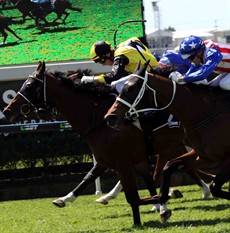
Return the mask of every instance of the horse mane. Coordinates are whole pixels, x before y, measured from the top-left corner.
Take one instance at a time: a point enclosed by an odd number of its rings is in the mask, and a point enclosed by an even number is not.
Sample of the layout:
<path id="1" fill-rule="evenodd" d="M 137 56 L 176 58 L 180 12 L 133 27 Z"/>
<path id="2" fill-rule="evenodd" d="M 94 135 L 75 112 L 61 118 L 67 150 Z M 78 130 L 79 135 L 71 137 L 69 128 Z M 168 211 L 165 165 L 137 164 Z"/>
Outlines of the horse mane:
<path id="1" fill-rule="evenodd" d="M 69 87 L 74 91 L 85 91 L 90 92 L 95 94 L 106 95 L 110 94 L 112 92 L 111 87 L 111 85 L 103 83 L 91 83 L 87 84 L 81 83 L 81 78 L 85 75 L 87 76 L 92 75 L 92 71 L 90 69 L 86 69 L 82 70 L 83 69 L 76 69 L 78 70 L 73 70 L 65 72 L 57 71 L 53 72 L 55 73 L 50 73 L 54 76 L 59 80 L 61 84 L 67 85 Z"/>

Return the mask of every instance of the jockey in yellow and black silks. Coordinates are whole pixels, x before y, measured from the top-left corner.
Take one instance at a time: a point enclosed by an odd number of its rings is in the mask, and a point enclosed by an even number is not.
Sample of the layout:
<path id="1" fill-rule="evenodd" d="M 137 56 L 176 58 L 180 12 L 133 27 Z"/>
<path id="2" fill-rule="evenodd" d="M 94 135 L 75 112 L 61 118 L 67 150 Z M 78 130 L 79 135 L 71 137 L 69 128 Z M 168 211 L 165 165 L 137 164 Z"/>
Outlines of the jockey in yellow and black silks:
<path id="1" fill-rule="evenodd" d="M 134 72 L 136 67 L 139 61 L 142 65 L 148 60 L 150 60 L 150 67 L 154 69 L 158 66 L 157 60 L 144 43 L 142 43 L 140 39 L 136 37 L 133 37 L 121 43 L 114 49 L 108 42 L 104 41 L 98 41 L 94 43 L 91 49 L 90 54 L 91 59 L 95 62 L 103 65 L 107 65 L 112 66 L 111 72 L 103 74 L 96 76 L 83 76 L 82 81 L 84 83 L 98 82 L 105 83 L 111 83 L 120 79 Z"/>

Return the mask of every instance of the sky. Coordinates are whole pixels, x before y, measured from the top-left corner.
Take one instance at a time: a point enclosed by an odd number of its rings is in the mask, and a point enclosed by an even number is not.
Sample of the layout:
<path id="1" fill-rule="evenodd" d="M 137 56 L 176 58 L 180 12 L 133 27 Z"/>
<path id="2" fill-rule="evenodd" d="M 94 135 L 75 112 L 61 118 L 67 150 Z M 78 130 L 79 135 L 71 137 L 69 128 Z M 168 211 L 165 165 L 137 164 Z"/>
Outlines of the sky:
<path id="1" fill-rule="evenodd" d="M 218 29 L 230 29 L 230 0 L 156 0 L 159 8 L 160 16 L 160 28 L 163 29 L 168 28 L 169 26 L 173 27 L 177 31 L 187 30 L 192 29 L 201 29 L 214 28 L 216 25 Z M 144 17 L 147 21 L 145 24 L 147 34 L 155 30 L 155 18 L 153 9 L 152 4 L 155 0 L 142 0 L 145 8 L 144 13 Z"/>

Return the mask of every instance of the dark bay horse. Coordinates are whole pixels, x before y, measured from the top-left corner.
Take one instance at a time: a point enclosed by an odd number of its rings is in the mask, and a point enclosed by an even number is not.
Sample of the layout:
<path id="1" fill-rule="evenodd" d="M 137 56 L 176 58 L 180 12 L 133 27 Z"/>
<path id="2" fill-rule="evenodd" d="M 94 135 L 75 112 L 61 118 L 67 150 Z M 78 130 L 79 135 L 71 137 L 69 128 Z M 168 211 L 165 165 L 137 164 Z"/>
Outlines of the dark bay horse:
<path id="1" fill-rule="evenodd" d="M 90 175 L 90 179 L 101 174 L 106 167 L 116 171 L 124 189 L 125 194 L 127 201 L 132 207 L 134 220 L 134 224 L 140 224 L 139 205 L 143 204 L 158 203 L 158 198 L 140 199 L 137 191 L 134 172 L 136 165 L 142 164 L 147 166 L 147 159 L 145 153 L 145 147 L 142 132 L 131 124 L 127 124 L 121 131 L 114 130 L 107 126 L 103 118 L 115 99 L 107 85 L 89 85 L 81 84 L 80 78 L 84 74 L 72 74 L 68 78 L 53 74 L 45 71 L 45 63 L 40 63 L 33 75 L 26 80 L 21 89 L 4 111 L 6 118 L 13 122 L 21 115 L 26 115 L 39 108 L 55 107 L 59 109 L 61 113 L 69 122 L 76 131 L 87 143 L 95 157 L 99 165 L 102 169 L 97 170 L 96 174 Z M 160 158 L 164 160 L 164 156 L 168 161 L 168 154 L 172 155 L 185 153 L 186 150 L 183 143 L 183 139 L 184 135 L 182 130 L 177 128 L 171 129 L 165 127 L 155 133 L 153 142 L 155 151 L 160 154 Z M 72 78 L 76 79 L 73 85 Z"/>
<path id="2" fill-rule="evenodd" d="M 230 181 L 230 155 L 229 157 L 230 145 L 229 141 L 230 133 L 230 126 L 228 122 L 230 117 L 230 112 L 229 93 L 218 88 L 213 88 L 205 86 L 194 85 L 178 85 L 173 81 L 160 75 L 146 73 L 146 68 L 147 64 L 135 74 L 131 75 L 127 82 L 124 85 L 121 93 L 118 98 L 108 112 L 105 117 L 109 125 L 116 126 L 127 112 L 131 115 L 136 114 L 142 109 L 143 102 L 142 98 L 147 92 L 148 98 L 147 104 L 149 108 L 156 110 L 168 109 L 175 117 L 181 121 L 186 135 L 190 143 L 193 150 L 167 162 L 163 170 L 163 175 L 160 189 L 161 221 L 164 222 L 171 216 L 171 211 L 167 208 L 166 203 L 168 199 L 168 192 L 170 184 L 170 177 L 174 171 L 186 168 L 218 168 L 218 171 L 210 186 L 211 192 L 213 196 L 230 200 L 230 191 L 225 191 L 221 189 L 224 183 Z"/>
<path id="3" fill-rule="evenodd" d="M 9 25 L 10 25 L 11 21 L 10 19 L 2 16 L 0 16 L 0 33 L 2 34 L 3 38 L 3 39 L 2 43 L 0 43 L 1 44 L 5 44 L 6 40 L 8 36 L 9 35 L 5 32 L 7 31 L 14 35 L 17 39 L 22 40 L 22 38 L 15 33 L 17 32 L 15 32 L 11 29 Z"/>
<path id="4" fill-rule="evenodd" d="M 17 9 L 22 13 L 23 21 L 25 21 L 26 16 L 28 16 L 35 19 L 36 24 L 39 24 L 40 19 L 41 20 L 47 25 L 50 23 L 45 19 L 47 15 L 53 12 L 56 13 L 57 17 L 52 21 L 55 22 L 60 18 L 65 25 L 65 21 L 69 15 L 69 14 L 66 10 L 68 9 L 73 11 L 82 12 L 81 8 L 75 7 L 73 7 L 71 3 L 67 0 L 55 0 L 52 8 L 51 1 L 50 1 L 43 3 L 37 3 L 33 2 L 30 0 L 11 0 L 14 4 Z M 62 19 L 63 14 L 64 18 Z"/>
<path id="5" fill-rule="evenodd" d="M 65 25 L 65 21 L 69 15 L 70 14 L 66 11 L 67 9 L 78 12 L 82 12 L 82 9 L 81 8 L 72 6 L 72 5 L 69 1 L 65 0 L 57 0 L 54 2 L 54 6 L 53 13 L 54 11 L 57 15 L 57 18 L 52 22 L 56 22 L 60 18 Z M 62 20 L 62 15 L 66 15 L 65 16 Z"/>

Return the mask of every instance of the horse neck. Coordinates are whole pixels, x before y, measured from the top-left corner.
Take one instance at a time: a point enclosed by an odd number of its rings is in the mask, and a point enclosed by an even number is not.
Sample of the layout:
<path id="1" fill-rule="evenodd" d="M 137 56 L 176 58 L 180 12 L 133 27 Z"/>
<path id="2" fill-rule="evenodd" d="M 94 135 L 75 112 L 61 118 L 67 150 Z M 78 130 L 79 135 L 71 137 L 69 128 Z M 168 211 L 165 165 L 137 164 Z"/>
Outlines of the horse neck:
<path id="1" fill-rule="evenodd" d="M 70 88 L 66 85 L 59 83 L 57 79 L 53 77 L 47 76 L 47 103 L 53 107 L 58 108 L 61 113 L 77 132 L 78 134 L 83 135 L 87 132 L 92 125 L 99 121 L 102 121 L 105 114 L 109 108 L 111 103 L 112 105 L 111 99 L 105 100 L 101 100 L 98 96 L 93 94 L 86 91 L 75 91 Z M 103 101 L 110 102 L 110 104 L 98 104 Z"/>
<path id="2" fill-rule="evenodd" d="M 207 114 L 207 112 L 210 112 L 210 104 L 204 101 L 198 96 L 194 93 L 192 89 L 184 85 L 183 86 L 176 84 L 175 95 L 173 99 L 173 82 L 167 78 L 161 77 L 150 78 L 149 85 L 154 88 L 157 94 L 157 101 L 161 104 L 161 108 L 167 106 L 170 102 L 172 100 L 171 104 L 167 108 L 169 112 L 173 114 L 177 119 L 181 121 L 184 126 L 188 126 L 190 127 L 195 125 L 202 121 Z"/>

